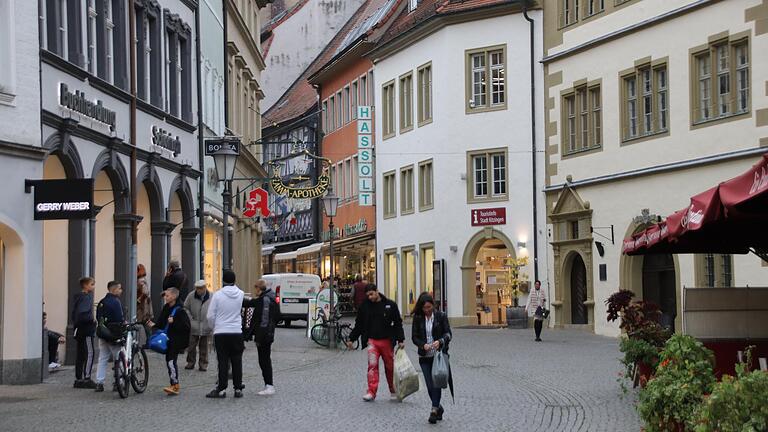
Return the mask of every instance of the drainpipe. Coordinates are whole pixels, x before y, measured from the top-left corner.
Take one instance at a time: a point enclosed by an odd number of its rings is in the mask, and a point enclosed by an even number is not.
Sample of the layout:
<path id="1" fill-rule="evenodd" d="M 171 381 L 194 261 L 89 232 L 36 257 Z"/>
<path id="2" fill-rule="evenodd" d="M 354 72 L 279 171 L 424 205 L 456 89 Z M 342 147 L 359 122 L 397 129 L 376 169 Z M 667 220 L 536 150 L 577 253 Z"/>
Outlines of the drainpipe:
<path id="1" fill-rule="evenodd" d="M 198 268 L 199 279 L 204 279 L 205 258 L 204 243 L 204 226 L 205 221 L 204 212 L 205 194 L 204 187 L 206 177 L 204 163 L 205 159 L 204 150 L 204 125 L 201 113 L 203 110 L 201 76 L 201 70 L 202 64 L 201 57 L 200 12 L 199 7 L 195 9 L 196 43 L 196 52 L 198 62 L 197 73 L 197 106 L 198 128 L 198 155 L 199 161 L 198 166 L 201 176 L 198 180 L 198 207 L 197 211 L 199 232 L 198 236 L 199 256 L 199 270 Z"/>
<path id="2" fill-rule="evenodd" d="M 223 73 L 224 83 L 224 114 L 225 136 L 227 131 L 229 128 L 229 90 L 228 67 L 227 43 L 228 39 L 227 34 L 228 29 L 227 10 L 227 4 L 228 0 L 223 0 L 223 13 L 222 17 L 223 25 L 223 61 L 224 69 Z"/>
<path id="3" fill-rule="evenodd" d="M 129 276 L 127 295 L 127 301 L 130 320 L 134 320 L 136 315 L 136 305 L 137 275 L 137 239 L 138 235 L 137 210 L 137 135 L 136 126 L 137 107 L 136 84 L 136 45 L 134 42 L 136 39 L 136 28 L 135 24 L 136 18 L 134 0 L 130 0 L 129 4 L 130 52 L 130 92 L 131 96 L 130 109 L 130 140 L 132 145 L 130 159 L 130 174 L 131 208 L 132 215 L 131 226 L 131 240 Z"/>
<path id="4" fill-rule="evenodd" d="M 538 280 L 539 276 L 538 259 L 538 234 L 537 205 L 537 172 L 536 155 L 537 151 L 536 140 L 536 116 L 535 93 L 535 77 L 534 73 L 535 69 L 534 29 L 534 20 L 528 16 L 528 0 L 523 0 L 523 12 L 524 18 L 529 22 L 530 38 L 530 81 L 531 93 L 530 97 L 531 103 L 531 113 L 532 117 L 531 122 L 532 158 L 532 183 L 533 205 L 533 236 L 534 276 L 534 280 Z"/>
<path id="5" fill-rule="evenodd" d="M 322 97 L 321 92 L 322 86 L 319 84 L 313 86 L 317 89 L 317 111 L 315 133 L 315 141 L 316 145 L 315 154 L 322 157 L 322 141 L 323 137 L 322 124 Z M 322 216 L 323 212 L 322 207 L 322 200 L 314 200 L 316 208 L 315 211 L 314 238 L 316 242 L 322 241 L 322 231 L 324 227 L 322 220 Z M 322 164 L 316 164 L 316 180 L 322 174 Z M 322 256 L 322 247 L 319 255 Z"/>

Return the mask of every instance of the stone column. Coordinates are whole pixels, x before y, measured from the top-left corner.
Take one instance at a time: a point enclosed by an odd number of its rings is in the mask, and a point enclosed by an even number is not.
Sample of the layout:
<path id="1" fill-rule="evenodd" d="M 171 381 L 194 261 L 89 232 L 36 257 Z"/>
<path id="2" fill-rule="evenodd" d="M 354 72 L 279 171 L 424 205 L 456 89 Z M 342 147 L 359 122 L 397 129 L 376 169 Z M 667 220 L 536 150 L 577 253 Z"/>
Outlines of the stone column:
<path id="1" fill-rule="evenodd" d="M 152 257 L 150 265 L 151 267 L 151 286 L 150 284 L 151 297 L 154 311 L 159 312 L 162 308 L 163 302 L 160 294 L 163 290 L 163 282 L 168 266 L 167 246 L 170 241 L 169 234 L 175 225 L 165 221 L 155 221 L 151 223 L 151 243 Z"/>
<path id="2" fill-rule="evenodd" d="M 115 259 L 114 270 L 115 279 L 123 284 L 124 288 L 122 299 L 124 307 L 126 306 L 127 285 L 130 280 L 130 276 L 131 272 L 136 272 L 136 268 L 131 268 L 130 258 L 131 242 L 131 231 L 133 222 L 140 223 L 143 218 L 139 215 L 125 214 L 114 214 Z"/>
<path id="3" fill-rule="evenodd" d="M 181 229 L 182 243 L 182 268 L 187 276 L 188 280 L 187 287 L 187 292 L 191 291 L 194 281 L 203 278 L 198 272 L 202 269 L 198 269 L 198 256 L 199 250 L 197 245 L 197 241 L 201 231 L 198 227 L 184 227 Z"/>
<path id="4" fill-rule="evenodd" d="M 72 299 L 74 295 L 80 291 L 79 278 L 86 276 L 86 258 L 87 254 L 86 227 L 86 220 L 70 220 L 68 226 L 68 278 L 67 285 L 68 297 L 67 316 L 71 318 L 72 308 Z M 74 329 L 73 324 L 69 318 L 68 318 L 66 332 L 65 364 L 70 365 L 74 364 L 76 353 L 76 342 L 74 338 Z"/>

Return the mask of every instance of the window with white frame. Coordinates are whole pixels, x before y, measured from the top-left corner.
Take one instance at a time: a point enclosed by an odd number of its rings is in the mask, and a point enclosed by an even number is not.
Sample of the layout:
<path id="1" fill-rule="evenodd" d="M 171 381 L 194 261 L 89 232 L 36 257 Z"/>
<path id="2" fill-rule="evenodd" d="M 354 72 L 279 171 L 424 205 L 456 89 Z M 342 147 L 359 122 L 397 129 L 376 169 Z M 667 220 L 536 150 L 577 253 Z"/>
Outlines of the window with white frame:
<path id="1" fill-rule="evenodd" d="M 368 90 L 367 77 L 368 76 L 364 75 L 360 77 L 359 82 L 360 83 L 359 90 L 360 95 L 359 96 L 359 102 L 361 106 L 368 106 L 368 95 L 367 97 Z"/>
<path id="2" fill-rule="evenodd" d="M 114 41 L 115 23 L 113 17 L 113 9 L 112 0 L 104 1 L 104 24 L 106 35 L 104 54 L 105 54 L 105 69 L 104 79 L 110 83 L 114 83 L 114 70 L 115 66 L 114 57 Z"/>
<path id="3" fill-rule="evenodd" d="M 632 72 L 623 75 L 624 87 L 623 91 L 624 97 L 623 107 L 624 113 L 622 122 L 623 140 L 627 140 L 650 135 L 667 132 L 668 128 L 668 75 L 666 62 L 655 65 L 646 65 L 638 67 Z"/>
<path id="4" fill-rule="evenodd" d="M 343 90 L 343 100 L 342 104 L 343 108 L 343 124 L 345 125 L 349 123 L 351 118 L 350 112 L 351 110 L 350 89 L 347 85 Z"/>
<path id="5" fill-rule="evenodd" d="M 467 72 L 466 86 L 467 102 L 466 109 L 468 113 L 500 109 L 506 109 L 506 94 L 507 90 L 506 81 L 506 45 L 470 50 L 466 53 Z"/>
<path id="6" fill-rule="evenodd" d="M 468 152 L 468 170 L 470 174 L 468 177 L 468 202 L 476 202 L 502 200 L 506 200 L 508 196 L 508 184 L 507 152 L 503 149 L 472 151 Z"/>
<path id="7" fill-rule="evenodd" d="M 329 131 L 329 121 L 328 123 L 329 117 L 329 105 L 328 107 L 329 102 L 330 101 L 326 100 L 322 102 L 322 109 L 323 127 L 323 131 L 326 133 L 330 132 Z"/>
<path id="8" fill-rule="evenodd" d="M 583 84 L 563 93 L 562 102 L 562 146 L 564 155 L 601 147 L 602 142 L 601 93 L 600 84 Z"/>
<path id="9" fill-rule="evenodd" d="M 382 85 L 382 101 L 383 103 L 382 118 L 383 123 L 382 128 L 383 137 L 387 138 L 395 134 L 395 87 L 394 80 Z"/>
<path id="10" fill-rule="evenodd" d="M 413 166 L 400 168 L 400 210 L 401 214 L 409 214 L 414 212 L 414 179 L 413 172 L 414 174 Z"/>
<path id="11" fill-rule="evenodd" d="M 354 81 L 351 85 L 350 97 L 351 99 L 351 119 L 357 119 L 358 96 L 358 81 Z"/>
<path id="12" fill-rule="evenodd" d="M 694 89 L 693 112 L 693 124 L 724 118 L 749 112 L 750 108 L 749 77 L 750 73 L 749 52 L 749 41 L 747 36 L 733 40 L 729 39 L 713 42 L 703 49 L 693 54 Z"/>
<path id="13" fill-rule="evenodd" d="M 13 21 L 12 0 L 0 0 L 0 101 L 8 101 L 12 99 L 15 92 L 15 81 L 14 72 L 16 60 L 13 51 L 13 45 L 12 36 L 15 25 Z"/>
<path id="14" fill-rule="evenodd" d="M 338 91 L 336 94 L 336 112 L 337 116 L 336 121 L 337 128 L 340 129 L 344 126 L 344 102 L 342 96 L 342 91 Z"/>
<path id="15" fill-rule="evenodd" d="M 418 100 L 418 121 L 419 125 L 423 124 L 432 120 L 432 67 L 431 63 L 429 63 L 420 67 L 417 72 Z"/>
<path id="16" fill-rule="evenodd" d="M 97 75 L 97 21 L 96 0 L 87 0 L 87 50 L 86 52 L 87 56 L 87 70 L 93 75 Z"/>
<path id="17" fill-rule="evenodd" d="M 433 169 L 433 162 L 431 159 L 419 163 L 419 211 L 425 211 L 434 207 L 434 192 Z"/>
<path id="18" fill-rule="evenodd" d="M 696 284 L 700 287 L 706 288 L 725 287 L 734 287 L 733 262 L 733 256 L 728 254 L 697 254 L 695 266 L 696 276 Z"/>
<path id="19" fill-rule="evenodd" d="M 394 171 L 383 174 L 383 199 L 384 213 L 383 211 L 384 218 L 391 218 L 396 216 L 397 209 L 396 208 L 396 200 L 397 196 L 396 189 L 396 176 Z"/>
<path id="20" fill-rule="evenodd" d="M 410 72 L 400 77 L 399 82 L 399 117 L 400 121 L 399 126 L 401 133 L 409 130 L 413 128 L 413 74 Z"/>

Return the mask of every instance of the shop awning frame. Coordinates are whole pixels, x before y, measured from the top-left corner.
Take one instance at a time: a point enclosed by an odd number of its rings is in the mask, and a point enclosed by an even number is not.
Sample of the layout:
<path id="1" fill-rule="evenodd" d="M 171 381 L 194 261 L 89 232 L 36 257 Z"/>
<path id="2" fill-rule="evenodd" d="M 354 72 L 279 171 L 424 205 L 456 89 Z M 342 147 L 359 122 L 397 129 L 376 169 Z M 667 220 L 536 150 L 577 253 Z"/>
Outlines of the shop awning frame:
<path id="1" fill-rule="evenodd" d="M 295 251 L 291 251 L 293 252 L 289 252 L 279 253 L 274 255 L 274 261 L 287 261 L 292 260 L 297 258 L 297 252 Z"/>
<path id="2" fill-rule="evenodd" d="M 315 243 L 308 246 L 303 247 L 296 250 L 296 254 L 299 255 L 311 254 L 320 252 L 323 246 L 323 243 Z"/>

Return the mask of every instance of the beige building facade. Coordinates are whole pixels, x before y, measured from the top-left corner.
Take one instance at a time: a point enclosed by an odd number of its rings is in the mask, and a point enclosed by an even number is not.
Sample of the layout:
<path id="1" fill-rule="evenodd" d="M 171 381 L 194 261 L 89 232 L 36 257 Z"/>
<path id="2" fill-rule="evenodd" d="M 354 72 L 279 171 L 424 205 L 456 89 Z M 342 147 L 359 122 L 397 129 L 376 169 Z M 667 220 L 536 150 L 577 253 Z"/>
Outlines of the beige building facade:
<path id="1" fill-rule="evenodd" d="M 620 288 L 633 290 L 637 297 L 660 304 L 665 324 L 681 331 L 681 293 L 684 287 L 758 286 L 768 281 L 768 267 L 758 256 L 697 254 L 629 256 L 621 255 L 622 239 L 688 205 L 690 197 L 744 172 L 768 150 L 768 57 L 762 55 L 768 48 L 768 0 L 697 1 L 693 0 L 545 0 L 544 71 L 544 112 L 545 116 L 547 231 L 550 255 L 548 272 L 555 285 L 552 302 L 555 326 L 584 326 L 600 334 L 618 335 L 618 327 L 605 321 L 605 299 Z"/>

